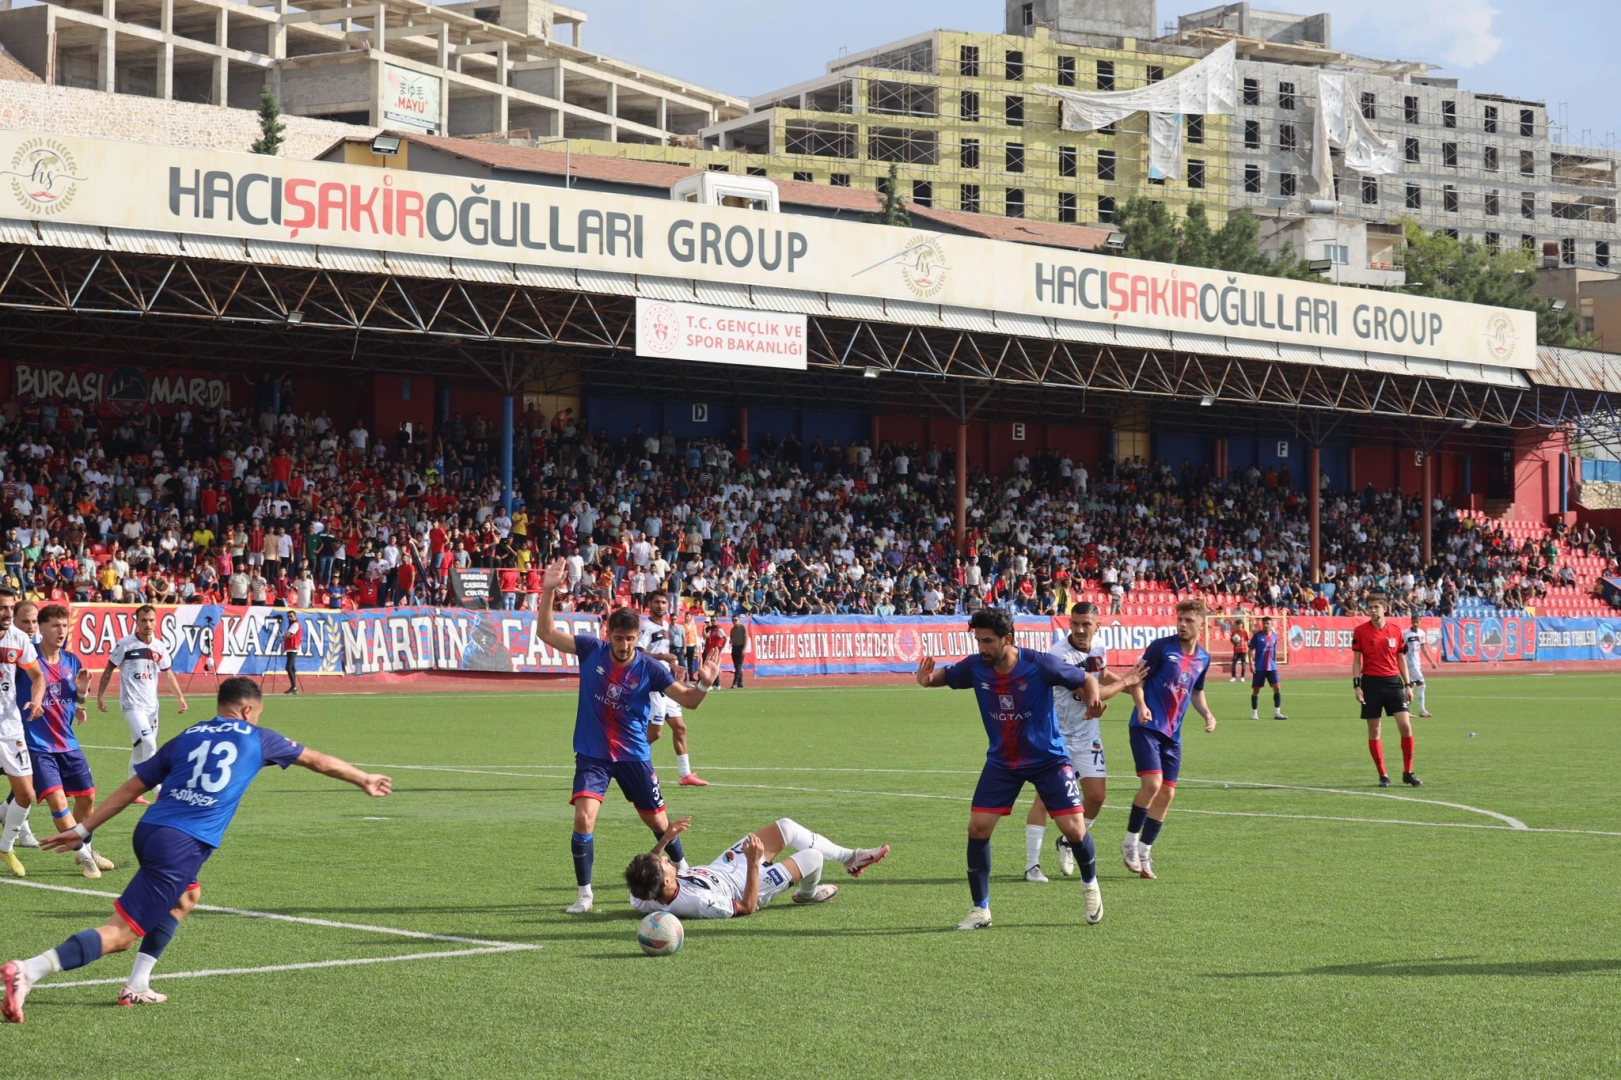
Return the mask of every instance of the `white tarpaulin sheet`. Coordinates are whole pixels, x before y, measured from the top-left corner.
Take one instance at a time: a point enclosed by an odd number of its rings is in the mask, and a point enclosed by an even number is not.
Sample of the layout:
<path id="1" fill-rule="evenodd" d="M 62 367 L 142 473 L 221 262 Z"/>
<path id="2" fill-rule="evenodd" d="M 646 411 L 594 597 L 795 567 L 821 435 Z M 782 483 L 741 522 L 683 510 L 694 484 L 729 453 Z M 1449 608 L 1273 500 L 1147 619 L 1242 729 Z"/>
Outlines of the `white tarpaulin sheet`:
<path id="1" fill-rule="evenodd" d="M 1231 115 L 1236 114 L 1236 42 L 1229 42 L 1197 63 L 1161 82 L 1133 90 L 1084 92 L 1071 89 L 1042 86 L 1037 89 L 1062 99 L 1062 128 L 1072 131 L 1095 131 L 1136 113 L 1175 114 Z"/>
<path id="2" fill-rule="evenodd" d="M 1370 126 L 1357 104 L 1351 100 L 1344 73 L 1319 72 L 1319 88 L 1312 162 L 1312 172 L 1319 192 L 1326 193 L 1333 191 L 1331 148 L 1342 149 L 1347 170 L 1360 174 L 1395 175 L 1401 167 L 1396 141 L 1383 139 Z"/>
<path id="3" fill-rule="evenodd" d="M 1184 135 L 1184 118 L 1182 114 L 1160 113 L 1151 113 L 1149 131 L 1149 175 L 1152 180 L 1180 179 L 1182 170 Z"/>

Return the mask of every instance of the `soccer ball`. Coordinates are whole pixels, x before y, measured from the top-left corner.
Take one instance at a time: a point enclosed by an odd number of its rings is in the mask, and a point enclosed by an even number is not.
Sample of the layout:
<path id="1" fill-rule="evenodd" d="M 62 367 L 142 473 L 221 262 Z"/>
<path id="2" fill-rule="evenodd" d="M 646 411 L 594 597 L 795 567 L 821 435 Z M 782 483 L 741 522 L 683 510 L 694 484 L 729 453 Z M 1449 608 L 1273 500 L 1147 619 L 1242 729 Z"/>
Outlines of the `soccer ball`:
<path id="1" fill-rule="evenodd" d="M 673 954 L 681 948 L 684 940 L 684 929 L 679 919 L 669 912 L 656 912 L 645 917 L 638 926 L 637 939 L 642 950 L 649 956 L 665 956 Z"/>

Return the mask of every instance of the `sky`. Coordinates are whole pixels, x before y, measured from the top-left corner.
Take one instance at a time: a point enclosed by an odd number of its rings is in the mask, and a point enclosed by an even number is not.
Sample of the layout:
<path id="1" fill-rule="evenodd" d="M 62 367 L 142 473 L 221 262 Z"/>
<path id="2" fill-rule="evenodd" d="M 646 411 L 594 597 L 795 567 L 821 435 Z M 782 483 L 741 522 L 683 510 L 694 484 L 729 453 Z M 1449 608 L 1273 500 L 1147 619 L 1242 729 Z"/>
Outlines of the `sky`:
<path id="1" fill-rule="evenodd" d="M 1263 0 L 1255 8 L 1332 14 L 1334 47 L 1365 56 L 1429 62 L 1436 76 L 1457 78 L 1465 89 L 1547 102 L 1552 122 L 1567 124 L 1564 141 L 1603 146 L 1612 132 L 1621 138 L 1621 99 L 1613 56 L 1621 38 L 1621 3 L 1616 0 L 1316 0 L 1310 3 Z M 936 28 L 985 31 L 1003 30 L 1003 0 L 819 0 L 789 4 L 778 0 L 746 5 L 732 0 L 578 0 L 572 5 L 587 13 L 585 47 L 745 98 L 818 76 L 843 48 L 853 52 Z M 1216 5 L 1217 0 L 1158 0 L 1159 22 Z"/>

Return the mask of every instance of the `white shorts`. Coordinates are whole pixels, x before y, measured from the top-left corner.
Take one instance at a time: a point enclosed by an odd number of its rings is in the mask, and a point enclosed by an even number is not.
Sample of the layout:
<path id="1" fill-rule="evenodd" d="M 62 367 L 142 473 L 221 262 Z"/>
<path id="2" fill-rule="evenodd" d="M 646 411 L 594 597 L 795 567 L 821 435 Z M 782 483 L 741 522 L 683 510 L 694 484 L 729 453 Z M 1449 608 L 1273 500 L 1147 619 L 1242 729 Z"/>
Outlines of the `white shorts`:
<path id="1" fill-rule="evenodd" d="M 0 740 L 0 771 L 8 776 L 23 777 L 32 775 L 32 762 L 25 743 L 21 738 Z"/>
<path id="2" fill-rule="evenodd" d="M 1407 660 L 1404 665 L 1408 682 L 1414 684 L 1420 684 L 1424 683 L 1423 673 L 1420 665 Z"/>
<path id="3" fill-rule="evenodd" d="M 127 712 L 123 714 L 129 730 L 132 743 L 138 743 L 149 735 L 155 737 L 159 726 L 159 714 L 155 711 L 150 712 Z"/>
<path id="4" fill-rule="evenodd" d="M 650 696 L 651 706 L 649 718 L 649 723 L 655 725 L 662 725 L 666 719 L 672 717 L 679 718 L 683 717 L 682 708 L 677 702 L 661 693 L 654 692 Z"/>
<path id="5" fill-rule="evenodd" d="M 1105 778 L 1107 774 L 1099 719 L 1094 718 L 1073 726 L 1061 725 L 1060 729 L 1073 766 L 1079 778 Z"/>
<path id="6" fill-rule="evenodd" d="M 733 887 L 734 900 L 741 900 L 746 886 L 747 862 L 742 853 L 745 838 L 734 845 L 706 868 L 731 883 Z M 779 864 L 762 864 L 758 881 L 758 907 L 763 908 L 778 895 L 795 886 L 787 869 Z"/>

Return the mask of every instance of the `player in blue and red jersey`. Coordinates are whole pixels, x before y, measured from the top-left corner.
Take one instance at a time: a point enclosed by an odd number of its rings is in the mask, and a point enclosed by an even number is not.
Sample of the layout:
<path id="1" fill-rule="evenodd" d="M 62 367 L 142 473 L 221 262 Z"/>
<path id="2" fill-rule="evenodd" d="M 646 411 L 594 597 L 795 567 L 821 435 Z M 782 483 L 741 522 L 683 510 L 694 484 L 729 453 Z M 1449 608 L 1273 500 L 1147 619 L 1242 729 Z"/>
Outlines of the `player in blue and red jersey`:
<path id="1" fill-rule="evenodd" d="M 1263 616 L 1259 630 L 1252 637 L 1248 646 L 1248 653 L 1253 657 L 1252 668 L 1252 692 L 1251 697 L 1252 719 L 1258 719 L 1258 704 L 1260 687 L 1269 683 L 1273 690 L 1274 719 L 1288 719 L 1281 711 L 1281 699 L 1280 680 L 1277 659 L 1279 636 L 1273 628 L 1273 619 L 1269 616 Z"/>
<path id="2" fill-rule="evenodd" d="M 152 968 L 183 920 L 200 899 L 198 872 L 220 844 L 244 794 L 263 767 L 274 764 L 284 769 L 294 764 L 353 784 L 375 798 L 391 792 L 389 777 L 364 773 L 348 763 L 294 743 L 274 731 L 257 726 L 263 704 L 261 688 L 249 678 L 233 677 L 220 682 L 215 718 L 191 726 L 136 766 L 136 772 L 84 821 L 41 842 L 44 849 L 71 851 L 90 841 L 92 832 L 121 812 L 143 793 L 161 787 L 161 793 L 136 826 L 132 840 L 140 867 L 114 905 L 114 915 L 104 925 L 75 934 L 60 945 L 26 961 L 13 960 L 0 967 L 0 1017 L 11 1024 L 24 1022 L 24 1002 L 32 986 L 50 974 L 77 969 L 141 941 L 131 978 L 117 998 L 120 1005 L 162 1004 L 167 998 L 148 989 Z"/>
<path id="3" fill-rule="evenodd" d="M 654 694 L 662 694 L 686 709 L 697 709 L 720 676 L 718 657 L 708 655 L 698 671 L 697 686 L 677 682 L 670 667 L 636 648 L 641 629 L 641 615 L 630 607 L 614 611 L 606 621 L 607 639 L 563 633 L 554 623 L 555 591 L 567 582 L 567 563 L 559 558 L 544 573 L 535 634 L 554 650 L 579 657 L 580 680 L 574 740 L 576 764 L 571 800 L 575 810 L 571 847 L 578 888 L 577 901 L 564 910 L 570 914 L 585 914 L 593 908 L 594 824 L 611 778 L 658 838 L 669 826 L 647 735 Z M 665 848 L 684 873 L 687 867 L 678 837 Z"/>
<path id="4" fill-rule="evenodd" d="M 60 603 L 38 608 L 30 601 L 17 605 L 16 625 L 26 633 L 37 636 L 37 656 L 46 684 L 42 715 L 25 723 L 25 738 L 33 760 L 36 800 L 45 802 L 58 832 L 68 831 L 94 810 L 95 786 L 88 764 L 72 728 L 84 719 L 83 703 L 89 688 L 90 675 L 76 655 L 63 648 L 69 633 L 70 611 Z M 85 878 L 98 879 L 103 871 L 115 869 L 115 864 L 85 843 L 76 853 Z M 19 669 L 17 684 L 18 702 L 27 701 L 32 692 L 32 677 Z"/>
<path id="5" fill-rule="evenodd" d="M 1177 635 L 1158 639 L 1145 650 L 1136 670 L 1142 681 L 1130 689 L 1136 705 L 1129 722 L 1129 735 L 1140 786 L 1131 808 L 1121 854 L 1127 869 L 1153 880 L 1151 848 L 1159 834 L 1175 792 L 1181 761 L 1181 736 L 1184 717 L 1190 704 L 1205 720 L 1205 730 L 1213 733 L 1218 723 L 1205 698 L 1204 681 L 1212 659 L 1199 642 L 1204 632 L 1206 613 L 1202 601 L 1188 599 L 1177 604 Z"/>
<path id="6" fill-rule="evenodd" d="M 1098 680 L 1079 667 L 1049 653 L 1016 647 L 1012 615 L 997 609 L 981 609 L 973 614 L 969 623 L 979 652 L 945 668 L 937 668 L 933 657 L 923 656 L 915 676 L 920 686 L 974 689 L 989 741 L 985 764 L 972 801 L 968 833 L 968 876 L 973 906 L 957 928 L 963 931 L 989 927 L 990 839 L 1000 818 L 1009 815 L 1025 783 L 1030 782 L 1079 860 L 1087 922 L 1098 923 L 1104 911 L 1097 879 L 1095 846 L 1084 825 L 1084 801 L 1057 720 L 1053 691 L 1083 693 L 1089 712 L 1102 713 L 1102 693 Z"/>

